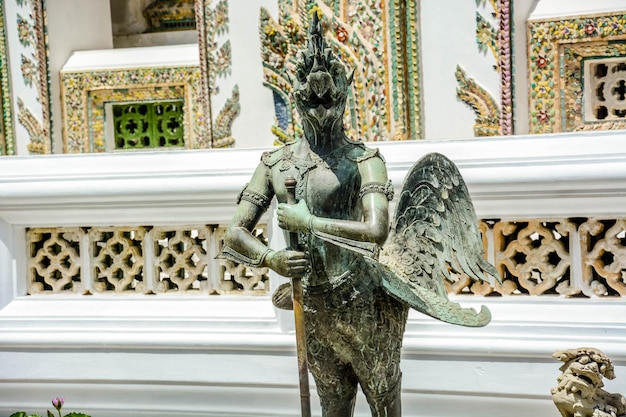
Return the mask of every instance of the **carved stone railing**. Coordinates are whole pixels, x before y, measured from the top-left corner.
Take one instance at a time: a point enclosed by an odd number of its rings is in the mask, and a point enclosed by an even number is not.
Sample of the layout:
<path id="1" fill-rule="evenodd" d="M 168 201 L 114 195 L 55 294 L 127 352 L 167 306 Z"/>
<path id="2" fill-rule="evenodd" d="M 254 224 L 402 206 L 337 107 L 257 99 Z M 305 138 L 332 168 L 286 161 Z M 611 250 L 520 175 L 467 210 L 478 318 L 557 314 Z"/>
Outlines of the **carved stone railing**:
<path id="1" fill-rule="evenodd" d="M 466 276 L 459 277 L 458 281 L 448 284 L 449 292 L 457 294 L 530 296 L 555 295 L 571 297 L 626 297 L 626 218 L 562 218 L 540 219 L 484 220 L 480 223 L 486 255 L 495 266 L 503 279 L 503 283 L 492 286 L 486 283 L 474 283 Z"/>
<path id="2" fill-rule="evenodd" d="M 268 268 L 248 268 L 223 259 L 214 259 L 223 244 L 224 226 L 161 226 L 160 227 L 133 226 L 33 228 L 26 230 L 27 258 L 27 291 L 28 295 L 41 294 L 65 294 L 70 293 L 86 295 L 100 294 L 210 294 L 269 295 Z M 254 235 L 267 242 L 265 228 L 262 224 Z"/>

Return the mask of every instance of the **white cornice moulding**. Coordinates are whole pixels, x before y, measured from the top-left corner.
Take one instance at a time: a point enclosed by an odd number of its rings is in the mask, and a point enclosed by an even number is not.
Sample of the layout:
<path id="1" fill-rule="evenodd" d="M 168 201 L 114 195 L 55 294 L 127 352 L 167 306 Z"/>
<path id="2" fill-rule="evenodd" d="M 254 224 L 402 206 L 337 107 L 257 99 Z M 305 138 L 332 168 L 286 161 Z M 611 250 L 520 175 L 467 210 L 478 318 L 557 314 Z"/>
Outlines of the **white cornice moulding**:
<path id="1" fill-rule="evenodd" d="M 226 222 L 230 219 L 237 194 L 250 177 L 264 149 L 224 149 L 214 150 L 159 152 L 139 152 L 4 158 L 0 166 L 0 218 L 15 226 L 46 226 L 113 224 L 148 224 Z M 605 132 L 489 138 L 446 141 L 409 141 L 372 143 L 368 145 L 378 147 L 386 160 L 390 177 L 398 191 L 408 169 L 427 152 L 442 152 L 457 164 L 467 183 L 478 215 L 483 218 L 529 218 L 550 217 L 623 216 L 626 211 L 626 133 L 622 131 Z"/>
<path id="2" fill-rule="evenodd" d="M 74 51 L 62 69 L 60 73 L 120 69 L 149 68 L 199 66 L 200 57 L 198 44 L 185 44 L 181 45 L 174 45 L 108 49 L 102 50 Z"/>
<path id="3" fill-rule="evenodd" d="M 7 349 L 94 349 L 105 347 L 110 351 L 130 349 L 140 351 L 163 350 L 215 352 L 225 350 L 232 353 L 271 352 L 282 355 L 291 355 L 296 350 L 294 333 L 282 331 L 279 317 L 268 297 L 240 297 L 218 296 L 194 297 L 91 297 L 64 297 L 35 296 L 17 298 L 0 312 L 0 346 Z M 626 308 L 622 300 L 573 300 L 560 297 L 451 297 L 465 307 L 489 306 L 493 316 L 492 322 L 484 328 L 469 328 L 443 323 L 411 310 L 404 339 L 403 355 L 426 355 L 434 357 L 486 357 L 540 359 L 563 347 L 585 346 L 592 345 L 604 351 L 616 361 L 626 361 L 626 324 L 623 319 Z"/>

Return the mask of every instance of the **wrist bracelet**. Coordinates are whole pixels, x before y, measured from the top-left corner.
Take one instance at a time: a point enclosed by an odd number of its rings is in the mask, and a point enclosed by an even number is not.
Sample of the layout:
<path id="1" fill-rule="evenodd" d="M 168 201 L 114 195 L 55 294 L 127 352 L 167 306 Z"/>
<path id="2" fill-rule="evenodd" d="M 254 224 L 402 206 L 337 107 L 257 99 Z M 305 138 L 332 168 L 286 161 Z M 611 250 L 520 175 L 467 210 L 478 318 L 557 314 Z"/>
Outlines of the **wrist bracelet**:
<path id="1" fill-rule="evenodd" d="M 315 217 L 314 215 L 310 215 L 308 222 L 308 232 L 311 233 L 313 232 L 313 221 Z"/>

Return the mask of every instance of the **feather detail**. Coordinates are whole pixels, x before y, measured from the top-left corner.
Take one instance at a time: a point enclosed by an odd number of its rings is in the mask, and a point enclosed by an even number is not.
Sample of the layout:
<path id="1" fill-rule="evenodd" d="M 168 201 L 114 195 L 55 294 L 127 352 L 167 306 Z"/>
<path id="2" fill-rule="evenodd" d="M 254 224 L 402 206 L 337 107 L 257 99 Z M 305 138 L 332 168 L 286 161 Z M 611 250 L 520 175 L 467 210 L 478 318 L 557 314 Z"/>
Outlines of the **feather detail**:
<path id="1" fill-rule="evenodd" d="M 484 320 L 491 315 L 485 309 L 478 313 L 471 309 L 463 309 L 455 303 L 449 302 L 442 279 L 454 280 L 449 272 L 463 272 L 475 280 L 486 280 L 489 275 L 500 281 L 500 277 L 494 267 L 485 260 L 478 222 L 468 190 L 458 169 L 451 160 L 438 153 L 431 153 L 419 160 L 411 169 L 405 180 L 396 211 L 396 220 L 389 237 L 381 252 L 380 262 L 390 273 L 384 273 L 383 286 L 391 295 L 400 298 L 417 310 L 451 323 L 471 326 L 488 324 Z M 417 301 L 421 297 L 428 297 L 423 302 L 431 306 L 426 308 Z M 453 310 L 462 315 L 456 319 L 452 317 Z M 439 300 L 431 299 L 434 294 Z"/>

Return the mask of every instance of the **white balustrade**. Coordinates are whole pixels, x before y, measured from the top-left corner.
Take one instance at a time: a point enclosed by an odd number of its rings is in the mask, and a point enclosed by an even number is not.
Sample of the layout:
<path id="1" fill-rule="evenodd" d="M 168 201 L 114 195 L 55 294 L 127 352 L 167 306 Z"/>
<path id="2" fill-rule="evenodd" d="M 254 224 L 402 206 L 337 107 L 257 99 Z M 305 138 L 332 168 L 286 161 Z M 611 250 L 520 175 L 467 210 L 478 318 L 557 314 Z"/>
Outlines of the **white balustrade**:
<path id="1" fill-rule="evenodd" d="M 299 411 L 295 346 L 290 313 L 275 311 L 268 296 L 189 294 L 167 291 L 143 291 L 136 294 L 102 294 L 94 288 L 87 292 L 29 295 L 27 231 L 42 228 L 80 228 L 85 231 L 78 239 L 88 248 L 89 230 L 146 226 L 151 233 L 190 226 L 227 224 L 234 210 L 236 197 L 258 164 L 262 149 L 117 153 L 2 158 L 0 166 L 0 414 L 10 414 L 18 404 L 29 404 L 29 410 L 41 413 L 50 397 L 65 396 L 69 406 L 99 416 L 297 416 Z M 555 386 L 560 364 L 549 357 L 554 350 L 590 345 L 604 351 L 616 363 L 617 389 L 607 383 L 608 391 L 626 391 L 626 302 L 623 297 L 568 298 L 559 294 L 535 296 L 451 296 L 466 306 L 488 305 L 493 315 L 493 323 L 482 329 L 467 329 L 444 324 L 412 312 L 405 337 L 403 367 L 404 416 L 559 416 L 550 399 L 549 387 Z M 468 185 L 479 217 L 507 221 L 541 219 L 626 219 L 626 133 L 618 131 L 555 135 L 462 140 L 377 143 L 397 191 L 409 167 L 427 152 L 440 151 L 457 163 Z M 264 218 L 270 246 L 280 248 L 285 242 L 274 220 L 273 206 Z M 362 398 L 357 405 L 357 416 L 370 415 Z M 273 289 L 282 278 L 271 274 L 270 285 Z M 83 258 L 81 267 L 90 269 L 88 257 Z"/>

